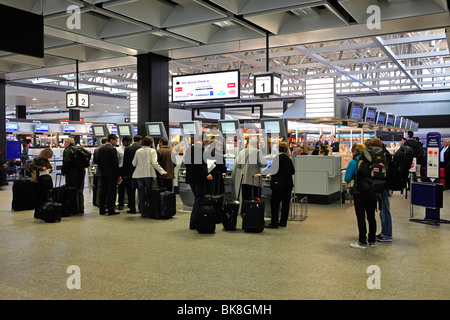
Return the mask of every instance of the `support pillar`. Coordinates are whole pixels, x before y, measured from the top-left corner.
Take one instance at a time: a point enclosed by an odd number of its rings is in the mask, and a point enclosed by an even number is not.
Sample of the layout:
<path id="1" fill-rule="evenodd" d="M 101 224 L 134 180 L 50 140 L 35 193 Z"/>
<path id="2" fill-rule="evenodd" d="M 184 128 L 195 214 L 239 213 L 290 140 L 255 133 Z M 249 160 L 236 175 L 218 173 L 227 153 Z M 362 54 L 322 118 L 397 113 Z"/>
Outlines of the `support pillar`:
<path id="1" fill-rule="evenodd" d="M 5 127 L 6 111 L 5 113 L 6 105 L 6 81 L 0 78 L 0 128 L 4 128 L 0 132 L 0 167 L 6 162 L 6 131 Z M 6 170 L 0 169 L 0 185 L 4 185 L 7 184 L 6 175 Z"/>
<path id="2" fill-rule="evenodd" d="M 137 55 L 137 60 L 138 106 L 138 133 L 144 137 L 146 134 L 145 122 L 163 122 L 167 132 L 169 135 L 169 58 L 158 55 L 152 53 Z"/>

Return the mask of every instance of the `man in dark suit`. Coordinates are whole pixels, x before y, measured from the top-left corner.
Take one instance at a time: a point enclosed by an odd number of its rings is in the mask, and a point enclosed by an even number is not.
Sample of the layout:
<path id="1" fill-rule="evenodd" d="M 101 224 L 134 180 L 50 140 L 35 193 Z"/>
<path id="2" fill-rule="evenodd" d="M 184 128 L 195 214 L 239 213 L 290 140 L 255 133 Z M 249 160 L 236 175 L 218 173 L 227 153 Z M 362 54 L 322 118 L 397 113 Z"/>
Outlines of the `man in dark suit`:
<path id="1" fill-rule="evenodd" d="M 205 161 L 203 156 L 204 152 L 204 148 L 207 142 L 203 139 L 196 137 L 196 141 L 186 152 L 185 158 L 186 172 L 186 181 L 190 186 L 194 195 L 194 202 L 190 219 L 190 229 L 196 229 L 197 227 L 198 211 L 205 194 L 205 182 L 212 179 L 212 175 L 208 173 L 207 163 Z"/>
<path id="2" fill-rule="evenodd" d="M 98 149 L 98 169 L 101 175 L 100 197 L 99 201 L 100 215 L 106 214 L 106 208 L 108 211 L 108 215 L 114 215 L 120 213 L 115 211 L 116 190 L 116 186 L 120 179 L 119 165 L 117 151 L 115 147 L 118 141 L 118 137 L 114 134 L 111 134 L 107 137 L 108 141 L 105 145 Z"/>
<path id="3" fill-rule="evenodd" d="M 440 155 L 440 168 L 444 168 L 445 176 L 445 189 L 450 189 L 450 150 L 449 146 L 450 142 L 450 138 L 445 138 L 443 143 L 443 147 L 441 148 Z"/>
<path id="4" fill-rule="evenodd" d="M 136 200 L 136 191 L 137 185 L 135 179 L 131 179 L 135 168 L 132 164 L 133 159 L 136 152 L 141 147 L 142 139 L 142 135 L 135 135 L 133 139 L 133 144 L 125 148 L 123 162 L 123 175 L 122 177 L 123 181 L 126 185 L 127 194 L 128 200 L 128 205 L 129 209 L 126 213 L 136 213 L 135 198 Z"/>

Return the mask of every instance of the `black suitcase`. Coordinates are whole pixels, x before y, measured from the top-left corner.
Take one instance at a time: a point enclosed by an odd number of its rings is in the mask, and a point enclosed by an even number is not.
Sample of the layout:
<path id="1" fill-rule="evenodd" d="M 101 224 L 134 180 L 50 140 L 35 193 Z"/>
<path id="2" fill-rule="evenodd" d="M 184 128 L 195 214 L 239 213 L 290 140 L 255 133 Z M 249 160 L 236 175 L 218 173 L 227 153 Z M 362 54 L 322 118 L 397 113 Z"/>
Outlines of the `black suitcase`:
<path id="1" fill-rule="evenodd" d="M 46 222 L 57 222 L 61 221 L 63 207 L 61 203 L 53 202 L 44 202 L 36 211 L 35 209 L 35 213 L 34 217 L 37 219 L 40 219 Z"/>
<path id="2" fill-rule="evenodd" d="M 31 210 L 35 209 L 34 194 L 35 193 L 34 188 L 37 187 L 37 183 L 32 182 L 29 178 L 23 178 L 18 180 L 14 181 L 12 188 L 12 210 L 15 211 Z"/>
<path id="3" fill-rule="evenodd" d="M 197 224 L 197 231 L 200 233 L 213 233 L 215 232 L 216 224 L 216 213 L 214 207 L 210 206 L 202 206 L 198 209 Z"/>
<path id="4" fill-rule="evenodd" d="M 150 218 L 157 219 L 171 219 L 176 213 L 176 196 L 174 192 L 168 191 L 163 188 L 159 187 L 151 190 L 150 193 L 150 202 L 148 208 L 148 214 Z"/>
<path id="5" fill-rule="evenodd" d="M 211 189 L 212 189 L 210 194 L 205 194 L 203 201 L 203 206 L 210 206 L 214 207 L 216 215 L 216 223 L 221 223 L 222 221 L 223 207 L 224 203 L 224 199 L 223 195 L 216 194 L 215 189 L 216 182 L 219 183 L 219 179 L 216 178 L 216 176 L 221 174 L 222 173 L 218 172 L 214 175 L 214 179 L 212 181 L 211 185 Z M 220 186 L 218 184 L 217 186 L 217 190 L 219 190 Z"/>
<path id="6" fill-rule="evenodd" d="M 242 202 L 241 217 L 242 215 L 242 229 L 247 232 L 259 233 L 263 231 L 265 223 L 264 218 L 265 203 L 258 197 L 254 198 L 252 193 L 252 200 L 246 200 Z M 261 188 L 262 186 L 262 180 L 261 182 Z"/>
<path id="7" fill-rule="evenodd" d="M 62 216 L 67 217 L 78 214 L 80 211 L 78 199 L 78 193 L 76 187 L 69 187 L 66 185 L 61 185 L 62 175 L 57 173 L 55 180 L 55 186 L 52 190 L 53 201 L 62 204 Z M 59 182 L 57 181 L 59 176 Z"/>
<path id="8" fill-rule="evenodd" d="M 237 221 L 237 217 L 240 205 L 239 201 L 226 201 L 224 205 L 222 216 L 222 224 L 224 228 L 224 230 L 229 231 L 235 231 L 236 229 Z"/>

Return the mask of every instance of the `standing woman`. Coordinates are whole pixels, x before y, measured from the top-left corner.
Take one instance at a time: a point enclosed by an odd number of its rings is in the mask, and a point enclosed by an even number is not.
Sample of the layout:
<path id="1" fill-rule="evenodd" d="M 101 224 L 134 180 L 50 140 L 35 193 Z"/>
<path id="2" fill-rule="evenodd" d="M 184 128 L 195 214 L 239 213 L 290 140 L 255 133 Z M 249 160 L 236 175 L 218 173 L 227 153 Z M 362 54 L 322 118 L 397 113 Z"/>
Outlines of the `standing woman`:
<path id="1" fill-rule="evenodd" d="M 271 166 L 276 172 L 271 178 L 271 187 L 272 193 L 270 203 L 272 216 L 271 223 L 265 227 L 271 228 L 286 227 L 289 212 L 291 197 L 291 192 L 294 185 L 292 177 L 295 173 L 295 170 L 291 159 L 288 154 L 288 146 L 286 142 L 279 142 L 279 153 L 275 158 Z M 278 221 L 280 204 L 282 205 L 281 216 Z"/>
<path id="2" fill-rule="evenodd" d="M 52 201 L 51 191 L 53 188 L 53 181 L 50 175 L 52 171 L 52 166 L 49 160 L 53 157 L 53 152 L 51 148 L 44 148 L 39 154 L 30 164 L 30 169 L 32 173 L 32 181 L 36 183 L 34 189 L 35 218 L 39 214 L 38 212 L 40 207 L 42 203 Z"/>
<path id="3" fill-rule="evenodd" d="M 151 189 L 153 184 L 153 178 L 156 178 L 155 168 L 161 175 L 166 175 L 167 173 L 159 164 L 157 161 L 157 151 L 151 147 L 153 143 L 153 137 L 147 136 L 142 139 L 142 147 L 137 150 L 133 159 L 132 164 L 135 168 L 135 169 L 131 178 L 136 179 L 138 190 L 139 206 L 142 217 L 149 217 L 149 209 L 145 204 L 149 202 Z"/>

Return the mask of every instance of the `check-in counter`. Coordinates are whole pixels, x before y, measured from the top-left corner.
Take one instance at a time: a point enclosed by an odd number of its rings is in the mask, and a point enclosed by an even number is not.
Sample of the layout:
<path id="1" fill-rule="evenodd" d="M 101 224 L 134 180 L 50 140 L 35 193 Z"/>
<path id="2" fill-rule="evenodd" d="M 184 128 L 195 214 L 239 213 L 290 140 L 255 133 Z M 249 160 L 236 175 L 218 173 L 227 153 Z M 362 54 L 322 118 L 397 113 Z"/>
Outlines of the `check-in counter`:
<path id="1" fill-rule="evenodd" d="M 294 192 L 301 197 L 308 196 L 308 203 L 312 203 L 329 204 L 340 199 L 341 185 L 341 157 L 337 156 L 306 156 L 301 155 L 294 158 L 295 173 L 294 178 Z"/>

